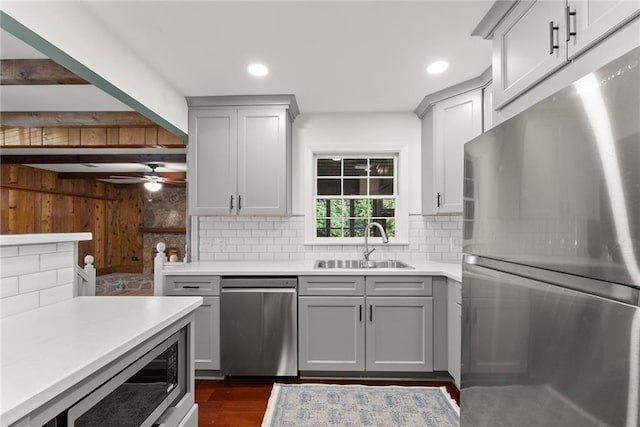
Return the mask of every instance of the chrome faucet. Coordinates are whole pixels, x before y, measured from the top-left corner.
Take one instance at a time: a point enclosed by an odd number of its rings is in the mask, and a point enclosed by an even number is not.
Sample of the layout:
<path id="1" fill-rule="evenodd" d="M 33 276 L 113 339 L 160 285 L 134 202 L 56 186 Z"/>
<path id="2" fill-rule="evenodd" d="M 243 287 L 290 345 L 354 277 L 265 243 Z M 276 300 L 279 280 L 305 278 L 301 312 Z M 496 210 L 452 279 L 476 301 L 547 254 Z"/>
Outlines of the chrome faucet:
<path id="1" fill-rule="evenodd" d="M 365 261 L 369 261 L 369 257 L 372 252 L 375 251 L 375 247 L 369 250 L 368 245 L 368 238 L 370 231 L 371 227 L 373 226 L 377 227 L 380 231 L 383 243 L 386 244 L 389 242 L 388 238 L 384 229 L 379 223 L 375 222 L 371 222 L 365 227 L 364 234 L 364 248 L 363 253 Z"/>

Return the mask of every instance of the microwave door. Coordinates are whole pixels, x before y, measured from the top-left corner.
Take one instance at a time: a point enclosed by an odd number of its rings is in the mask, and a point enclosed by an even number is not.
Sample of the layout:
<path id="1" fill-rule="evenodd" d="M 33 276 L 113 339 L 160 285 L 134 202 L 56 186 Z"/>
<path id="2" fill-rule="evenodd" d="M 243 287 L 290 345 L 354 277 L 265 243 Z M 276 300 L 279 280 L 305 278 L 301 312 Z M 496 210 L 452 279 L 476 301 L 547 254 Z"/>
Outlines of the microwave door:
<path id="1" fill-rule="evenodd" d="M 638 339 L 640 335 L 640 306 L 631 304 L 541 281 L 464 262 L 463 266 L 461 400 L 461 426 L 534 425 L 619 426 L 638 425 L 640 370 Z"/>
<path id="2" fill-rule="evenodd" d="M 115 426 L 124 427 L 151 426 L 168 407 L 171 402 L 179 398 L 181 392 L 180 375 L 186 375 L 180 361 L 184 359 L 184 337 L 182 332 L 175 335 L 146 354 L 68 410 L 67 415 L 67 426 Z"/>

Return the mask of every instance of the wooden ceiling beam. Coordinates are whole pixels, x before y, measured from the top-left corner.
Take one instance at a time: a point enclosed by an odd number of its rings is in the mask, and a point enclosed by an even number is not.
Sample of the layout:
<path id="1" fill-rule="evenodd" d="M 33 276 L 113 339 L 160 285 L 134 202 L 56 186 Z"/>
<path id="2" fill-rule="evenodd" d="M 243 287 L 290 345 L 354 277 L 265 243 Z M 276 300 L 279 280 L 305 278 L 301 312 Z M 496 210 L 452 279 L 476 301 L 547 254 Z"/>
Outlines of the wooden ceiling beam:
<path id="1" fill-rule="evenodd" d="M 137 112 L 119 111 L 85 111 L 81 112 L 2 112 L 0 115 L 0 125 L 4 128 L 39 128 L 62 127 L 145 127 L 158 126 L 153 122 Z"/>
<path id="2" fill-rule="evenodd" d="M 108 179 L 114 176 L 122 177 L 141 178 L 145 176 L 145 172 L 58 172 L 58 178 L 63 179 Z M 186 172 L 158 172 L 158 175 L 164 178 L 175 180 L 184 180 L 186 176 Z"/>
<path id="3" fill-rule="evenodd" d="M 182 153 L 168 153 L 110 154 L 52 154 L 48 155 L 38 154 L 31 155 L 23 154 L 10 154 L 8 150 L 3 152 L 0 158 L 0 163 L 5 164 L 70 164 L 77 163 L 81 164 L 102 163 L 161 163 L 165 162 L 174 163 L 186 163 L 186 154 Z"/>
<path id="4" fill-rule="evenodd" d="M 85 85 L 90 83 L 50 59 L 4 59 L 0 61 L 0 85 L 45 85 L 68 84 L 80 84 Z"/>

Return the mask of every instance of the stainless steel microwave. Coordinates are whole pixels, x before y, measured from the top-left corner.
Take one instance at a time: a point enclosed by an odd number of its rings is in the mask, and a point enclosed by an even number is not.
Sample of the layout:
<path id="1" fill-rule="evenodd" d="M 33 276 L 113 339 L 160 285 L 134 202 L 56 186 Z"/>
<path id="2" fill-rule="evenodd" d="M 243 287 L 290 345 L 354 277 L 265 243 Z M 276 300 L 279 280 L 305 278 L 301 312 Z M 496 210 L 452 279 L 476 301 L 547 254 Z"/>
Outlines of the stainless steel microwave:
<path id="1" fill-rule="evenodd" d="M 141 357 L 45 425 L 45 427 L 59 426 L 92 427 L 125 427 L 152 426 L 168 408 L 176 404 L 186 393 L 187 369 L 185 328 L 183 328 Z"/>

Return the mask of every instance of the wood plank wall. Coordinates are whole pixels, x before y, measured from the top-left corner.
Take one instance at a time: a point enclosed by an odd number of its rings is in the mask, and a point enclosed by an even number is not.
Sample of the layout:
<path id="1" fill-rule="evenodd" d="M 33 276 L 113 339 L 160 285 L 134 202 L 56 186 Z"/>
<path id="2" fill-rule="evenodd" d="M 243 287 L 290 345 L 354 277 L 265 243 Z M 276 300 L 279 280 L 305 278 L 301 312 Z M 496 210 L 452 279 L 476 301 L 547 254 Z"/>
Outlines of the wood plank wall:
<path id="1" fill-rule="evenodd" d="M 93 240 L 79 243 L 79 264 L 83 265 L 83 257 L 89 253 L 95 257 L 94 264 L 100 275 L 112 272 L 143 272 L 143 235 L 138 229 L 143 223 L 144 190 L 139 185 L 119 186 L 93 180 L 67 179 L 57 179 L 57 173 L 22 165 L 2 164 L 0 171 L 0 234 L 76 232 L 93 232 Z"/>
<path id="2" fill-rule="evenodd" d="M 54 127 L 50 128 L 0 128 L 0 146 L 32 146 L 36 147 L 47 146 L 124 146 L 151 146 L 184 147 L 185 143 L 180 138 L 160 127 L 89 127 L 85 128 L 73 127 L 69 128 L 61 127 Z"/>

